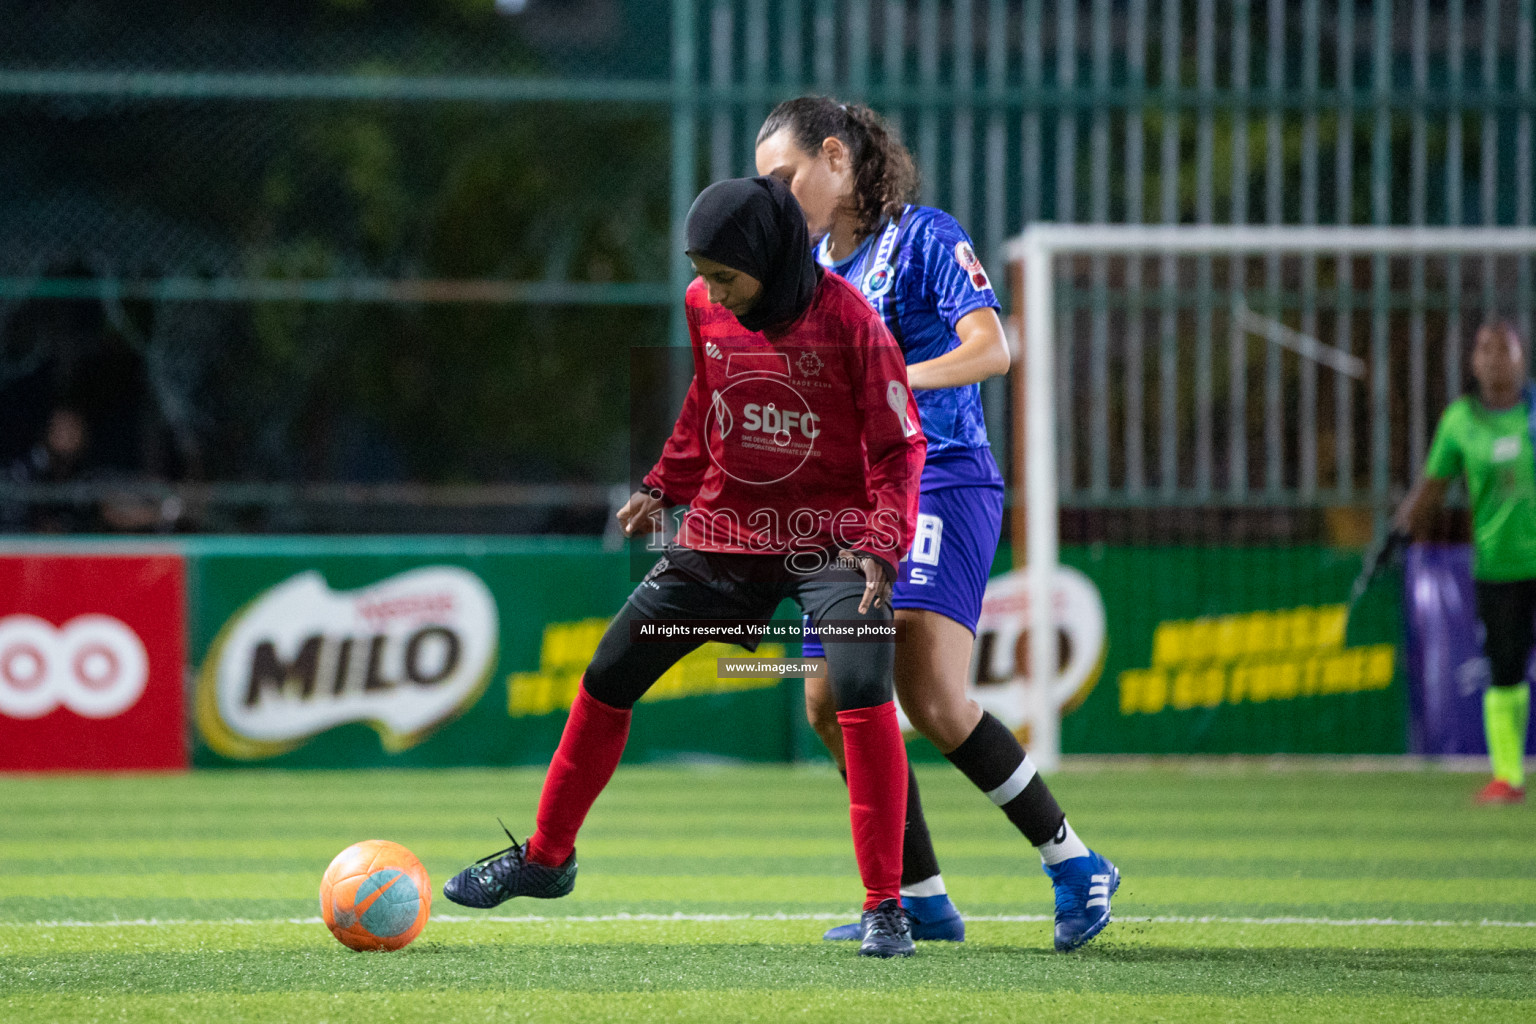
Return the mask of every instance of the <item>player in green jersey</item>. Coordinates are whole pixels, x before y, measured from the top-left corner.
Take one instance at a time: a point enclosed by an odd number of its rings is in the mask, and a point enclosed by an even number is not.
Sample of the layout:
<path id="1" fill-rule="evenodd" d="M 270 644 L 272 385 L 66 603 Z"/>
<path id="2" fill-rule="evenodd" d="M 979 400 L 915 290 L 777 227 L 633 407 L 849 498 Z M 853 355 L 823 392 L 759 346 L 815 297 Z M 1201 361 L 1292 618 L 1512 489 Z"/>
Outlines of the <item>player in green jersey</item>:
<path id="1" fill-rule="evenodd" d="M 1485 630 L 1484 647 L 1491 665 L 1491 684 L 1484 697 L 1485 732 L 1494 779 L 1477 795 L 1481 803 L 1517 803 L 1525 800 L 1523 755 L 1531 695 L 1526 673 L 1536 639 L 1536 461 L 1532 440 L 1536 430 L 1536 389 L 1528 379 L 1528 348 L 1512 323 L 1496 322 L 1480 327 L 1471 357 L 1476 392 L 1451 403 L 1439 421 L 1423 476 L 1399 509 L 1395 526 L 1421 537 L 1455 477 L 1464 476 L 1472 512 L 1474 549 L 1473 574 L 1478 614 Z"/>

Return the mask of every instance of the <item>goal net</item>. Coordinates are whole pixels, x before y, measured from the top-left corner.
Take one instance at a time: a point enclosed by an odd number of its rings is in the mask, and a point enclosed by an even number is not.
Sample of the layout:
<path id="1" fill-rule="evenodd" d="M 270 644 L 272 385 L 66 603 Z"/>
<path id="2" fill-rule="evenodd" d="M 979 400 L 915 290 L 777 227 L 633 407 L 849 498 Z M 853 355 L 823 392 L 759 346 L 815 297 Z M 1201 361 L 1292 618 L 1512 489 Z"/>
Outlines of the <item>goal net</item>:
<path id="1" fill-rule="evenodd" d="M 1421 471 L 1438 414 L 1470 384 L 1467 356 L 1479 324 L 1508 319 L 1530 338 L 1536 230 L 1035 225 L 1010 243 L 1022 357 L 1014 388 L 1014 545 L 1027 599 L 1028 644 L 1018 644 L 1013 688 L 1036 761 L 1048 766 L 1067 753 L 1395 753 L 1406 749 L 1408 672 L 1402 647 L 1401 591 L 1387 578 L 1351 606 L 1351 586 L 1372 543 L 1383 536 L 1392 508 Z M 1086 579 L 1102 600 L 1104 622 L 1097 652 L 1074 651 L 1070 591 Z M 1096 672 L 1064 672 L 1097 654 Z M 1008 675 L 982 665 L 982 681 Z"/>

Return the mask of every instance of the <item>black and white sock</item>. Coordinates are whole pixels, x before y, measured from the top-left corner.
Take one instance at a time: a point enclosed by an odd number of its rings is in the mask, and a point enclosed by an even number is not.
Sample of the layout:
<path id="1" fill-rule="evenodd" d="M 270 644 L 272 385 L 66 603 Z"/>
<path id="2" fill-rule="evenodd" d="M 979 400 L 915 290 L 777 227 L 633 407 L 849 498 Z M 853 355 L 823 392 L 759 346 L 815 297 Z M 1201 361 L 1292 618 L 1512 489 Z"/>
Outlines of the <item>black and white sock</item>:
<path id="1" fill-rule="evenodd" d="M 903 863 L 900 892 L 905 897 L 932 897 L 945 895 L 946 891 L 922 807 L 916 778 L 909 763 L 906 816 L 903 845 Z"/>
<path id="2" fill-rule="evenodd" d="M 1087 854 L 1088 850 L 1066 821 L 1064 813 L 1015 736 L 990 713 L 984 712 L 973 733 L 946 757 L 996 804 L 1032 845 L 1037 847 L 1047 865 Z"/>

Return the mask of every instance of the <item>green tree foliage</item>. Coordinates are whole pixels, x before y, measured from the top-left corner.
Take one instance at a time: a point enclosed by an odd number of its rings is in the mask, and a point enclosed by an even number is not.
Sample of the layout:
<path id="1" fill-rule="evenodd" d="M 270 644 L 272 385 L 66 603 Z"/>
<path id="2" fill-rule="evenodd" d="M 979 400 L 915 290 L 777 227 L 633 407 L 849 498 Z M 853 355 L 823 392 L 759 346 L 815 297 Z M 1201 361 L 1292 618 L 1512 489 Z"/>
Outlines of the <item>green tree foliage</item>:
<path id="1" fill-rule="evenodd" d="M 257 274 L 290 277 L 369 275 L 436 280 L 619 281 L 651 280 L 665 263 L 666 216 L 664 131 L 656 121 L 576 107 L 434 109 L 430 118 L 392 109 L 318 110 L 308 113 L 264 181 L 260 212 L 273 231 L 256 251 Z M 621 474 L 629 347 L 662 342 L 665 314 L 652 308 L 460 304 L 325 308 L 264 303 L 255 312 L 257 346 L 270 373 L 290 375 L 283 415 L 321 425 L 337 413 L 336 398 L 346 399 L 344 412 L 385 428 L 418 479 L 522 478 L 605 479 Z"/>
<path id="2" fill-rule="evenodd" d="M 133 103 L 37 101 L 8 108 L 19 144 L 0 158 L 15 191 L 0 198 L 0 218 L 36 222 L 49 247 L 14 240 L 23 257 L 46 249 L 45 273 L 327 281 L 655 281 L 667 266 L 666 111 L 566 105 L 270 97 Z M 183 317 L 171 302 L 130 308 L 159 357 L 157 386 L 184 406 L 203 473 L 218 478 L 410 478 L 424 481 L 607 480 L 623 476 L 629 348 L 665 341 L 665 309 L 448 303 L 267 301 L 206 304 L 205 316 Z M 491 0 L 237 0 L 191 17 L 109 0 L 21 4 L 0 60 L 46 69 L 307 75 L 342 83 L 355 76 L 509 77 L 554 74 Z M 37 272 L 19 260 L 11 273 Z"/>

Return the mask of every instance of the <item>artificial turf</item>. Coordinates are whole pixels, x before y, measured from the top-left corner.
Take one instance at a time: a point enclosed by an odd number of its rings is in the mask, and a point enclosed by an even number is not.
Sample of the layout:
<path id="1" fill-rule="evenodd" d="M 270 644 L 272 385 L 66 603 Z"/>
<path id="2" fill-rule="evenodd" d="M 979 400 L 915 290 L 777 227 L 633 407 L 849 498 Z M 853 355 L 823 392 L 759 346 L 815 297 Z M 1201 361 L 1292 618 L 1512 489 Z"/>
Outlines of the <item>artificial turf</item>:
<path id="1" fill-rule="evenodd" d="M 363 838 L 392 838 L 417 852 L 438 884 L 468 861 L 503 846 L 497 813 L 519 834 L 531 823 L 538 772 L 207 772 L 181 776 L 9 778 L 0 780 L 0 1019 L 8 1021 L 141 1020 L 297 1021 L 674 1020 L 924 1021 L 1536 1020 L 1536 807 L 1473 808 L 1471 777 L 1432 771 L 1375 772 L 1178 761 L 1148 768 L 1078 767 L 1051 779 L 1083 838 L 1119 863 L 1126 879 L 1114 902 L 1116 920 L 1090 947 L 1069 956 L 1050 951 L 1050 890 L 1036 858 L 984 797 L 944 766 L 918 769 L 949 890 L 971 919 L 965 945 L 923 943 L 912 961 L 872 962 L 855 957 L 853 945 L 820 942 L 824 928 L 851 917 L 860 897 L 841 781 L 828 768 L 623 768 L 596 807 L 578 846 L 582 867 L 575 894 L 558 902 L 516 901 L 484 914 L 436 900 L 424 934 L 400 954 L 352 954 L 317 922 L 316 887 L 327 862 L 344 846 Z"/>

